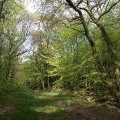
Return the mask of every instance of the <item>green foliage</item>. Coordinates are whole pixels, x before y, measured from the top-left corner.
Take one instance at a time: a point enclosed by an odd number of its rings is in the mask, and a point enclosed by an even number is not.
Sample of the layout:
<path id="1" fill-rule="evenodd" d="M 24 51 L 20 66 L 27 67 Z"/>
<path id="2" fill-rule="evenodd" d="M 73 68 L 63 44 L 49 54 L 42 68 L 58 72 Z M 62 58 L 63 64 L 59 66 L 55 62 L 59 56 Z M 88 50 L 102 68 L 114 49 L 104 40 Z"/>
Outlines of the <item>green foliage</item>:
<path id="1" fill-rule="evenodd" d="M 9 90 L 9 86 L 7 82 L 7 84 L 0 80 L 0 94 L 2 95 L 8 92 Z"/>
<path id="2" fill-rule="evenodd" d="M 112 97 L 111 97 L 108 85 L 103 81 L 101 80 L 99 80 L 95 82 L 94 87 L 94 91 L 95 95 L 94 96 L 96 101 L 99 102 L 105 102 L 109 100 L 109 101 L 113 102 L 112 99 Z"/>
<path id="3" fill-rule="evenodd" d="M 0 93 L 4 93 L 10 90 L 13 85 L 14 78 L 16 71 L 17 66 L 18 58 L 24 51 L 23 44 L 25 40 L 25 37 L 26 31 L 22 31 L 23 30 L 21 27 L 21 32 L 19 29 L 18 31 L 18 27 L 21 21 L 20 19 L 20 15 L 22 15 L 21 10 L 22 12 L 22 2 L 21 4 L 19 0 L 16 1 L 4 0 L 5 1 L 3 5 L 3 9 L 0 8 L 1 12 L 0 10 L 0 14 L 2 14 L 3 18 L 1 19 L 0 17 Z M 26 27 L 24 25 L 24 30 L 25 30 Z M 0 7 L 1 7 L 1 4 L 2 0 L 0 3 Z"/>

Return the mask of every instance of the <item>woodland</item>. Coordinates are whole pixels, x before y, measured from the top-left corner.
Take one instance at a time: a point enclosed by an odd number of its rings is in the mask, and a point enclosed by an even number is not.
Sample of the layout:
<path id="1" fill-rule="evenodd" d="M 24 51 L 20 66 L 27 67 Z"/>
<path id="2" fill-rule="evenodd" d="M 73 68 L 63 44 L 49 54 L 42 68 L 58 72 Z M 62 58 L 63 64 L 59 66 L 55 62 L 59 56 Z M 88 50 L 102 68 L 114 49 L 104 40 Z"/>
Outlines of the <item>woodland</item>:
<path id="1" fill-rule="evenodd" d="M 120 120 L 120 0 L 0 0 L 0 120 Z"/>

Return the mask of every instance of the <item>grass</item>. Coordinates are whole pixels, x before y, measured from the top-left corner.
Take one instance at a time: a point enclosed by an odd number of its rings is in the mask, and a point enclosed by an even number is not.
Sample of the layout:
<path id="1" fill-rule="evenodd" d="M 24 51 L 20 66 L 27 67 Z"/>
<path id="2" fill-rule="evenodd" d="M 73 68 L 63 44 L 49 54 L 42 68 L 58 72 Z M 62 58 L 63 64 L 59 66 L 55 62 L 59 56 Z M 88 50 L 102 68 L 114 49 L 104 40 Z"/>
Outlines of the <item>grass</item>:
<path id="1" fill-rule="evenodd" d="M 0 108 L 4 108 L 5 106 L 9 106 L 13 107 L 12 112 L 5 113 L 1 115 L 0 116 L 0 120 L 73 120 L 69 114 L 63 109 L 65 108 L 60 107 L 53 102 L 53 97 L 54 99 L 61 98 L 58 93 L 43 92 L 40 94 L 33 94 L 33 92 L 30 92 L 26 90 L 16 90 L 18 91 L 13 91 L 13 92 L 6 96 L 2 96 L 0 99 Z"/>
<path id="2" fill-rule="evenodd" d="M 6 95 L 0 97 L 0 120 L 82 120 L 87 116 L 88 117 L 95 113 L 95 115 L 92 115 L 98 118 L 94 120 L 101 120 L 101 116 L 103 120 L 110 120 L 108 119 L 107 119 L 110 113 L 114 118 L 114 116 L 118 116 L 119 113 L 116 113 L 116 111 L 111 109 L 102 108 L 94 103 L 89 103 L 83 98 L 79 96 L 79 97 L 75 95 L 68 95 L 59 93 L 49 92 L 31 92 L 27 90 L 15 90 L 10 93 Z M 76 104 L 78 103 L 84 107 L 81 107 L 76 109 L 75 104 Z M 110 119 L 113 120 L 119 120 L 120 116 L 118 119 L 118 117 L 115 119 Z M 77 116 L 76 112 L 77 113 L 81 114 L 79 115 Z M 80 115 L 83 115 L 83 118 L 80 118 L 81 117 Z M 86 120 L 89 118 L 87 118 L 83 120 Z M 87 113 L 91 113 L 90 115 Z M 70 111 L 71 108 L 71 113 Z"/>

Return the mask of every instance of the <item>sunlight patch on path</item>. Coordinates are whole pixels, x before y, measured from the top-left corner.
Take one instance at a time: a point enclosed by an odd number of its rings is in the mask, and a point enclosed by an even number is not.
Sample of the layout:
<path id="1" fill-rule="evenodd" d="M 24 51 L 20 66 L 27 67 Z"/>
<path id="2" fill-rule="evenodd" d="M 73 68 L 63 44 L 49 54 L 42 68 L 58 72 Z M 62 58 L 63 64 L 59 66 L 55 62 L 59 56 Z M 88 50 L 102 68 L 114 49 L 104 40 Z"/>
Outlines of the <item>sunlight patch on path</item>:
<path id="1" fill-rule="evenodd" d="M 57 111 L 62 109 L 58 108 L 60 107 L 54 106 L 45 106 L 43 107 L 31 107 L 31 109 L 37 112 L 52 113 L 57 112 Z"/>

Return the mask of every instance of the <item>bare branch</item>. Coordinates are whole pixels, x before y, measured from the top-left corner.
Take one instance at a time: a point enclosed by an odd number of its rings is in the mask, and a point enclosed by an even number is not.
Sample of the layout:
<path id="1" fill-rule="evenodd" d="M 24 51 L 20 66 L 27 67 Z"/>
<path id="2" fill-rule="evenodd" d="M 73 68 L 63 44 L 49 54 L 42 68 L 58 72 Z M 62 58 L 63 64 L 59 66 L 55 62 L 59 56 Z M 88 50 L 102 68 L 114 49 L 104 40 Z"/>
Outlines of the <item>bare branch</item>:
<path id="1" fill-rule="evenodd" d="M 80 0 L 77 4 L 76 7 L 78 7 L 83 1 L 84 0 Z"/>
<path id="2" fill-rule="evenodd" d="M 109 12 L 110 12 L 111 9 L 120 2 L 120 0 L 118 0 L 118 1 L 114 3 L 110 6 L 108 10 L 104 11 L 99 17 L 98 20 L 102 19 L 100 18 L 102 17 Z"/>

